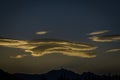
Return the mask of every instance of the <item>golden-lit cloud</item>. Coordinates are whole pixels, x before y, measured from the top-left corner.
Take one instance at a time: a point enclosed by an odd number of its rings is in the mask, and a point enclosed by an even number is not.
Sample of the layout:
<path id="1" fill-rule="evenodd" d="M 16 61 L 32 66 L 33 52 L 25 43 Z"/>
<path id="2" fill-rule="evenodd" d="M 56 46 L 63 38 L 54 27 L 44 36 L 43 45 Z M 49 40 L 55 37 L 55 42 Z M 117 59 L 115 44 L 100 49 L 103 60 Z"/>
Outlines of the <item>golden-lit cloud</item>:
<path id="1" fill-rule="evenodd" d="M 102 31 L 97 31 L 89 33 L 88 35 L 95 35 L 102 34 L 110 31 L 108 30 L 100 30 Z"/>
<path id="2" fill-rule="evenodd" d="M 105 36 L 93 36 L 88 39 L 92 39 L 90 40 L 97 42 L 107 42 L 120 41 L 120 35 L 107 35 Z"/>
<path id="3" fill-rule="evenodd" d="M 105 52 L 120 52 L 120 48 L 116 48 L 114 49 L 110 49 Z"/>
<path id="4" fill-rule="evenodd" d="M 85 58 L 92 58 L 97 56 L 95 54 L 90 52 L 91 51 L 96 49 L 97 47 L 95 46 L 83 43 L 76 43 L 68 41 L 61 40 L 57 39 L 41 39 L 29 41 L 21 40 L 5 39 L 0 39 L 0 46 L 8 47 L 13 48 L 19 48 L 25 51 L 26 52 L 30 52 L 31 54 L 31 56 L 42 56 L 48 54 L 56 53 L 60 53 L 64 55 L 71 56 L 73 56 Z M 18 56 L 12 58 L 19 58 L 24 57 L 20 55 Z"/>
<path id="5" fill-rule="evenodd" d="M 40 31 L 35 33 L 38 35 L 43 35 L 48 33 L 48 31 Z"/>
<path id="6" fill-rule="evenodd" d="M 23 58 L 28 55 L 17 55 L 15 56 L 10 56 L 10 58 L 18 59 Z"/>

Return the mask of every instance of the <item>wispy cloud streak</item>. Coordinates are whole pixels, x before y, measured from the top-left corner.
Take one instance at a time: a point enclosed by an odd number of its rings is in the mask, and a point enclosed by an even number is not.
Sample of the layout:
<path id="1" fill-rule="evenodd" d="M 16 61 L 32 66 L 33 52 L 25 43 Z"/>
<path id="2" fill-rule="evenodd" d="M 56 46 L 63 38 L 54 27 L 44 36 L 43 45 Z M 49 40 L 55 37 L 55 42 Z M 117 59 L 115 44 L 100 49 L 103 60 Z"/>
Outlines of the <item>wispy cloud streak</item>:
<path id="1" fill-rule="evenodd" d="M 19 59 L 23 58 L 28 55 L 17 55 L 15 56 L 10 56 L 10 58 Z"/>
<path id="2" fill-rule="evenodd" d="M 107 35 L 105 36 L 93 36 L 88 39 L 92 39 L 90 40 L 97 42 L 107 42 L 120 41 L 120 35 Z"/>
<path id="3" fill-rule="evenodd" d="M 38 35 L 43 35 L 48 33 L 48 31 L 40 31 L 35 33 Z"/>
<path id="4" fill-rule="evenodd" d="M 114 49 L 110 49 L 105 52 L 111 52 L 109 53 L 114 52 L 120 52 L 120 48 L 116 48 Z"/>
<path id="5" fill-rule="evenodd" d="M 100 30 L 102 31 L 97 31 L 89 33 L 88 35 L 94 35 L 103 34 L 107 32 L 109 32 L 109 30 Z"/>

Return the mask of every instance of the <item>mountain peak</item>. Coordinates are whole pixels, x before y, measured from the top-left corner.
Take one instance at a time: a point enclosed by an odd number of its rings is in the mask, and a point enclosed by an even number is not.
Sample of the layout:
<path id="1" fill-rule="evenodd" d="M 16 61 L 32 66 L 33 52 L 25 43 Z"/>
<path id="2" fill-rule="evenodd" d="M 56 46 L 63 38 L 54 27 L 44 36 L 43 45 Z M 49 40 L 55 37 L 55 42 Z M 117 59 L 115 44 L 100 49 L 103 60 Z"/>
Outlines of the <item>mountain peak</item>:
<path id="1" fill-rule="evenodd" d="M 70 80 L 73 80 L 79 76 L 80 75 L 76 73 L 66 69 L 62 68 L 61 69 L 49 71 L 48 74 L 47 72 L 45 76 L 51 79 L 52 80 L 57 80 L 57 78 L 62 77 L 66 77 Z M 48 78 L 48 80 L 49 80 L 49 79 Z"/>
<path id="2" fill-rule="evenodd" d="M 61 68 L 55 71 L 66 71 L 64 72 L 71 71 L 64 68 Z"/>
<path id="3" fill-rule="evenodd" d="M 68 69 L 62 68 L 59 70 L 65 70 L 66 71 Z"/>
<path id="4" fill-rule="evenodd" d="M 63 73 L 67 73 L 68 72 L 75 73 L 71 71 L 64 68 L 60 68 L 62 69 L 52 70 L 47 73 L 57 73 L 55 72 L 59 73 L 57 72 Z"/>

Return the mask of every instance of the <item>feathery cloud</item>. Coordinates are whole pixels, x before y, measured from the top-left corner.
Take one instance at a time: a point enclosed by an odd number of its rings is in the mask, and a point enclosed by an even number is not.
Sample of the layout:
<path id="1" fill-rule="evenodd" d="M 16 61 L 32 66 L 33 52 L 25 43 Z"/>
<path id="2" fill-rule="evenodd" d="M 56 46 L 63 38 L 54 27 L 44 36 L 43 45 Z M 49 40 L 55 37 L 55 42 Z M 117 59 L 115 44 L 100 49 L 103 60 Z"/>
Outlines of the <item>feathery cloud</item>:
<path id="1" fill-rule="evenodd" d="M 120 48 L 116 48 L 114 49 L 110 49 L 105 52 L 120 52 Z"/>
<path id="2" fill-rule="evenodd" d="M 35 33 L 38 35 L 43 35 L 49 33 L 46 31 L 40 31 Z"/>
<path id="3" fill-rule="evenodd" d="M 0 46 L 8 47 L 13 48 L 18 48 L 22 49 L 26 52 L 30 52 L 32 56 L 42 56 L 46 54 L 59 53 L 69 56 L 75 56 L 85 58 L 92 58 L 97 56 L 93 53 L 88 53 L 91 51 L 96 49 L 97 48 L 96 46 L 80 43 L 76 43 L 68 41 L 61 40 L 57 39 L 41 39 L 29 41 L 20 40 L 8 39 L 0 39 Z M 20 56 L 16 56 L 17 58 L 21 58 L 23 56 L 18 55 Z"/>
<path id="4" fill-rule="evenodd" d="M 88 35 L 95 35 L 102 34 L 110 31 L 108 30 L 100 30 L 102 31 L 97 31 L 89 33 Z"/>
<path id="5" fill-rule="evenodd" d="M 18 59 L 23 58 L 28 55 L 18 55 L 16 56 L 10 56 L 10 58 Z"/>
<path id="6" fill-rule="evenodd" d="M 107 42 L 120 41 L 120 35 L 107 35 L 105 36 L 93 36 L 88 39 L 92 39 L 90 40 L 97 42 Z"/>

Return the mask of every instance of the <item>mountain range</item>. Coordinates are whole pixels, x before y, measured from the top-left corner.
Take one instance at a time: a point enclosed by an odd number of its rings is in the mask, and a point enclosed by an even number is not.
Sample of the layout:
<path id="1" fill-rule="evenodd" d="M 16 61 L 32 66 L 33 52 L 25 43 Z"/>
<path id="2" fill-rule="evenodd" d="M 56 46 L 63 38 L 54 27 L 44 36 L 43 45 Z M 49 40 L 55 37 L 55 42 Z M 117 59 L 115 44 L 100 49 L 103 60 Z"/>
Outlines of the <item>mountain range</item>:
<path id="1" fill-rule="evenodd" d="M 0 69 L 0 80 L 120 80 L 120 75 L 99 75 L 89 72 L 85 72 L 81 74 L 76 73 L 72 71 L 66 69 L 52 70 L 46 73 L 42 74 L 32 74 L 18 73 L 11 74 Z"/>

